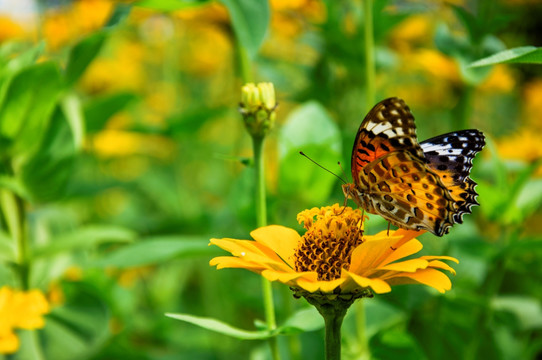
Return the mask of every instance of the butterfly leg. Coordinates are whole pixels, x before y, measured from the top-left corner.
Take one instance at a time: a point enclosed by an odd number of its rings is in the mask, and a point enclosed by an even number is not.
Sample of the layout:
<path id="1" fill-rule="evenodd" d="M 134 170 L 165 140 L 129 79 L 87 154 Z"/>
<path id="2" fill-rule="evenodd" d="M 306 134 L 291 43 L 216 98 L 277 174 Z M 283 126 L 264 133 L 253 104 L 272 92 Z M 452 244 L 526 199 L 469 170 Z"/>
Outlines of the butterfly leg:
<path id="1" fill-rule="evenodd" d="M 391 223 L 389 221 L 388 223 L 387 232 L 387 236 L 389 236 L 390 227 Z"/>

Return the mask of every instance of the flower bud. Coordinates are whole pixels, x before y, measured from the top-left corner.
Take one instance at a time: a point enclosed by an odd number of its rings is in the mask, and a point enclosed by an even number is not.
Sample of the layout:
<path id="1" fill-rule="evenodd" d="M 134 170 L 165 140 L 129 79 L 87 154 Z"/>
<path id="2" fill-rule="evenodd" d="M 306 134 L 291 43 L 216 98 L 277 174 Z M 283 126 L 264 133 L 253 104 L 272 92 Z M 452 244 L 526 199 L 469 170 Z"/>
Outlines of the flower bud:
<path id="1" fill-rule="evenodd" d="M 256 85 L 253 83 L 248 83 L 242 87 L 241 101 L 240 106 L 240 111 L 243 116 L 245 125 L 252 136 L 263 138 L 274 126 L 276 116 L 275 112 L 277 105 L 275 95 L 274 87 L 272 83 L 260 83 Z"/>

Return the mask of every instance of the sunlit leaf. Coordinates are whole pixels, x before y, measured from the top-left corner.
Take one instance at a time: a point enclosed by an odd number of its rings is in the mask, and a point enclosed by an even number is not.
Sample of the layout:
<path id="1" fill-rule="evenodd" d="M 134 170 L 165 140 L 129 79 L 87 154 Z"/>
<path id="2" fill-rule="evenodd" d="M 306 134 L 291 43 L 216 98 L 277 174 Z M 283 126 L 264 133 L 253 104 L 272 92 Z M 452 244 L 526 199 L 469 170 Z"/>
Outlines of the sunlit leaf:
<path id="1" fill-rule="evenodd" d="M 542 329 L 542 306 L 539 299 L 532 298 L 524 296 L 498 296 L 492 300 L 492 306 L 494 310 L 501 311 L 507 311 L 514 314 L 519 322 L 521 330 L 525 331 L 535 329 Z"/>
<path id="2" fill-rule="evenodd" d="M 322 317 L 314 307 L 299 309 L 282 324 L 277 328 L 281 334 L 293 334 L 302 332 L 313 331 L 320 329 L 324 327 L 324 321 Z"/>
<path id="3" fill-rule="evenodd" d="M 0 260 L 5 261 L 14 262 L 16 253 L 15 250 L 15 243 L 13 239 L 8 234 L 3 231 L 0 231 Z"/>
<path id="4" fill-rule="evenodd" d="M 108 34 L 106 31 L 102 31 L 93 33 L 81 41 L 72 48 L 70 52 L 66 68 L 66 72 L 65 75 L 67 84 L 70 85 L 74 84 L 81 76 L 100 51 L 107 38 Z"/>
<path id="5" fill-rule="evenodd" d="M 13 140 L 14 146 L 13 153 L 29 152 L 38 146 L 46 129 L 52 112 L 57 102 L 62 86 L 59 70 L 57 65 L 51 62 L 44 62 L 24 69 L 16 75 L 11 80 L 3 98 L 0 110 L 0 135 Z"/>
<path id="6" fill-rule="evenodd" d="M 506 50 L 497 53 L 485 58 L 476 61 L 470 64 L 471 67 L 479 67 L 492 65 L 504 63 L 523 63 L 542 64 L 542 48 L 538 47 L 530 46 L 525 46 Z"/>
<path id="7" fill-rule="evenodd" d="M 33 252 L 33 258 L 45 257 L 76 250 L 92 248 L 101 243 L 107 243 L 120 242 L 122 243 L 131 242 L 135 239 L 136 235 L 133 231 L 122 227 L 107 225 L 87 225 L 67 234 L 51 239 L 51 242 L 43 246 L 37 247 Z"/>
<path id="8" fill-rule="evenodd" d="M 270 10 L 268 0 L 220 0 L 228 9 L 232 22 L 233 27 L 238 40 L 251 57 L 255 56 L 261 45 L 267 32 L 268 26 L 270 19 Z"/>
<path id="9" fill-rule="evenodd" d="M 198 317 L 196 316 L 185 314 L 180 314 L 166 313 L 165 315 L 171 318 L 187 322 L 212 331 L 237 338 L 247 340 L 253 340 L 264 339 L 275 336 L 276 332 L 264 330 L 249 331 L 237 328 L 215 319 L 211 318 Z"/>
<path id="10" fill-rule="evenodd" d="M 67 94 L 61 101 L 61 106 L 65 116 L 70 126 L 73 136 L 74 142 L 76 149 L 81 149 L 85 135 L 85 124 L 82 107 L 79 98 L 74 94 Z"/>
<path id="11" fill-rule="evenodd" d="M 114 115 L 136 100 L 136 96 L 132 93 L 118 92 L 113 94 L 100 97 L 93 99 L 84 105 L 84 116 L 86 123 L 86 131 L 91 134 L 103 129 L 108 120 Z"/>
<path id="12" fill-rule="evenodd" d="M 181 257 L 204 256 L 209 256 L 217 253 L 217 250 L 208 246 L 208 237 L 180 236 L 164 236 L 145 239 L 142 239 L 137 242 L 107 254 L 95 262 L 90 266 L 103 267 L 109 267 L 107 266 L 122 268 L 127 267 L 142 266 L 152 264 L 162 263 L 175 258 Z"/>
<path id="13" fill-rule="evenodd" d="M 281 193 L 286 196 L 292 196 L 316 203 L 326 200 L 336 181 L 335 177 L 327 173 L 299 154 L 301 150 L 323 166 L 340 173 L 337 162 L 341 157 L 341 138 L 338 128 L 322 106 L 315 102 L 309 102 L 299 106 L 291 112 L 280 130 L 279 137 L 280 176 L 279 187 Z"/>
<path id="14" fill-rule="evenodd" d="M 209 2 L 209 0 L 141 0 L 137 2 L 136 1 L 135 6 L 147 8 L 158 11 L 169 12 L 202 5 Z"/>

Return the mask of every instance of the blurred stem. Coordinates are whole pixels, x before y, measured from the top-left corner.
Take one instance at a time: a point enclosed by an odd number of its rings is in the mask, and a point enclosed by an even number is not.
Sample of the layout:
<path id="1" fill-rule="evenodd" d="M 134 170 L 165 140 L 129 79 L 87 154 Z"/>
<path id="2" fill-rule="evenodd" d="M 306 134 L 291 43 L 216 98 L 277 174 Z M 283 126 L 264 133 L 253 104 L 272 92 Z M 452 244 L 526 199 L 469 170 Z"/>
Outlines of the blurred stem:
<path id="1" fill-rule="evenodd" d="M 18 266 L 18 274 L 22 290 L 29 290 L 29 275 L 30 265 L 28 259 L 28 246 L 25 234 L 26 219 L 24 207 L 24 204 L 21 198 L 9 190 L 3 189 L 0 192 L 0 204 L 11 238 L 16 242 L 16 259 Z"/>
<path id="2" fill-rule="evenodd" d="M 244 46 L 242 46 L 238 41 L 238 52 L 241 75 L 243 80 L 243 83 L 246 84 L 252 82 L 253 82 L 250 58 L 248 54 L 248 52 Z"/>
<path id="3" fill-rule="evenodd" d="M 363 0 L 364 10 L 363 8 L 364 18 L 364 32 L 365 48 L 366 80 L 366 91 L 367 111 L 374 105 L 376 96 L 375 73 L 374 35 L 373 22 L 373 0 Z"/>
<path id="4" fill-rule="evenodd" d="M 366 331 L 366 313 L 363 298 L 355 303 L 356 324 L 359 342 L 360 350 L 360 355 L 359 359 L 370 359 L 370 354 L 368 341 Z"/>
<path id="5" fill-rule="evenodd" d="M 507 249 L 513 244 L 518 241 L 521 229 L 517 227 L 511 228 L 504 227 L 500 230 L 502 235 L 500 244 L 501 250 L 500 256 L 494 261 L 492 270 L 487 274 L 484 286 L 484 303 L 475 320 L 478 328 L 476 332 L 477 336 L 472 337 L 470 342 L 466 348 L 464 360 L 478 359 L 478 355 L 481 342 L 485 339 L 493 313 L 493 308 L 491 304 L 492 299 L 497 295 L 503 281 L 508 265 L 508 253 Z"/>
<path id="6" fill-rule="evenodd" d="M 256 190 L 255 195 L 256 217 L 257 227 L 267 226 L 266 192 L 265 187 L 263 152 L 264 137 L 252 136 L 254 157 L 255 181 L 255 186 Z M 264 304 L 264 308 L 267 327 L 270 331 L 276 329 L 276 321 L 274 307 L 273 295 L 271 282 L 262 277 L 262 291 Z M 277 337 L 271 337 L 269 340 L 271 348 L 272 358 L 276 360 L 280 359 L 277 341 Z"/>
<path id="7" fill-rule="evenodd" d="M 469 128 L 469 121 L 472 110 L 472 102 L 474 91 L 474 86 L 466 84 L 462 90 L 460 96 L 459 101 L 457 105 L 455 110 L 456 114 L 453 118 L 455 122 L 454 129 L 460 130 Z"/>

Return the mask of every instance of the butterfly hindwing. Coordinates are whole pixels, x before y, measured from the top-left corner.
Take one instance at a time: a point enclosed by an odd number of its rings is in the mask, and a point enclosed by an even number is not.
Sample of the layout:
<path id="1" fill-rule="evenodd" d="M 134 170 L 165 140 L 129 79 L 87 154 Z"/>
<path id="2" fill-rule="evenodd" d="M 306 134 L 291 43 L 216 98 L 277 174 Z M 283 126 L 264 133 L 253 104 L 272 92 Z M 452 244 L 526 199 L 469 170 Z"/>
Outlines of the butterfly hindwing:
<path id="1" fill-rule="evenodd" d="M 454 223 L 454 215 L 456 211 L 455 202 L 441 181 L 438 175 L 428 168 L 425 161 L 419 159 L 409 152 L 397 151 L 384 156 L 366 166 L 363 170 L 363 174 L 371 182 L 369 190 L 371 197 L 372 206 L 377 213 L 396 226 L 417 230 L 428 230 L 441 237 Z"/>
<path id="2" fill-rule="evenodd" d="M 462 217 L 466 213 L 471 213 L 472 206 L 479 205 L 477 198 L 478 195 L 475 190 L 476 183 L 469 176 L 472 166 L 472 162 L 476 154 L 481 151 L 485 144 L 485 138 L 482 132 L 474 129 L 448 133 L 424 141 L 420 144 L 428 161 L 428 165 L 441 179 L 443 183 L 456 203 L 457 208 L 457 212 L 454 216 L 454 221 L 458 223 L 463 223 Z"/>

